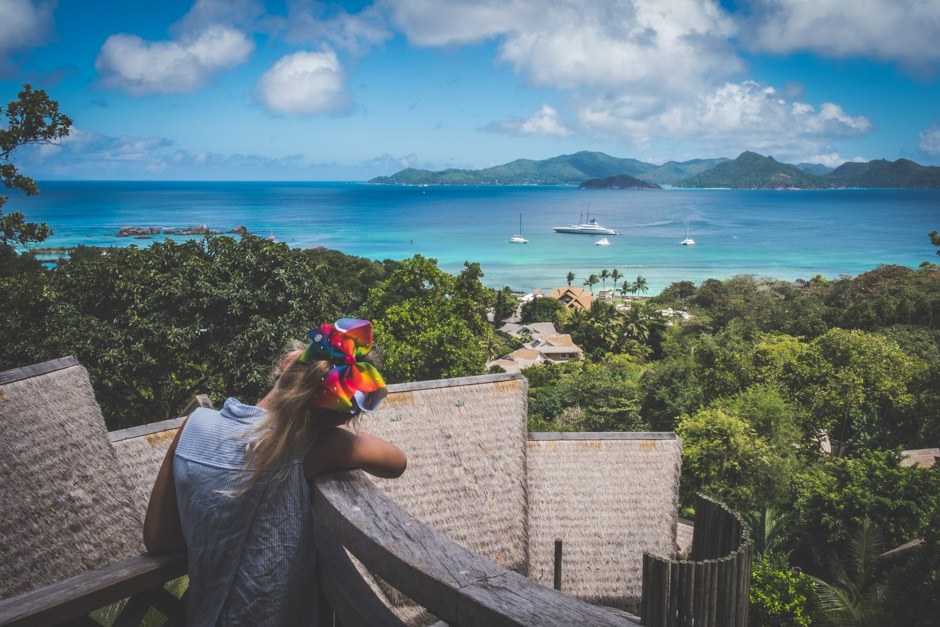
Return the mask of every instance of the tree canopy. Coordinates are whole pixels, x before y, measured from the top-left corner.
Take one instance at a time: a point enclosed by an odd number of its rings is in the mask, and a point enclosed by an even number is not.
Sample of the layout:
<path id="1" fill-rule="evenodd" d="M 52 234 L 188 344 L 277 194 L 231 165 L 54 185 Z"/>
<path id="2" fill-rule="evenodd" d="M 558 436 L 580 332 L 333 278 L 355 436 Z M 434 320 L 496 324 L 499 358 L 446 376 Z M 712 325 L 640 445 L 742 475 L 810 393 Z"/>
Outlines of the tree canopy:
<path id="1" fill-rule="evenodd" d="M 34 180 L 20 173 L 12 161 L 14 151 L 25 145 L 55 143 L 69 134 L 72 122 L 69 117 L 59 112 L 57 102 L 49 98 L 44 90 L 34 90 L 29 84 L 25 84 L 17 99 L 0 108 L 0 181 L 7 189 L 19 191 L 28 196 L 39 192 Z M 52 233 L 47 224 L 27 222 L 22 212 L 4 213 L 3 208 L 9 200 L 9 196 L 0 196 L 0 245 L 14 247 L 42 241 Z"/>

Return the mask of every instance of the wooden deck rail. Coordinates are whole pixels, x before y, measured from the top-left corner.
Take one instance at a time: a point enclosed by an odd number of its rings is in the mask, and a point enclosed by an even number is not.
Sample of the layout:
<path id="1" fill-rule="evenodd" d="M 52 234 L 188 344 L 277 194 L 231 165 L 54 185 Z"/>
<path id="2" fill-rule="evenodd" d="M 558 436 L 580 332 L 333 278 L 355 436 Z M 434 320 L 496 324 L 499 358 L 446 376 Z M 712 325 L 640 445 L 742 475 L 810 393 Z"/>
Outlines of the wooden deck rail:
<path id="1" fill-rule="evenodd" d="M 691 560 L 672 560 L 645 553 L 643 560 L 643 591 L 641 611 L 643 625 L 651 627 L 746 627 L 748 623 L 749 595 L 753 546 L 749 528 L 739 516 L 721 504 L 699 495 L 697 500 Z"/>

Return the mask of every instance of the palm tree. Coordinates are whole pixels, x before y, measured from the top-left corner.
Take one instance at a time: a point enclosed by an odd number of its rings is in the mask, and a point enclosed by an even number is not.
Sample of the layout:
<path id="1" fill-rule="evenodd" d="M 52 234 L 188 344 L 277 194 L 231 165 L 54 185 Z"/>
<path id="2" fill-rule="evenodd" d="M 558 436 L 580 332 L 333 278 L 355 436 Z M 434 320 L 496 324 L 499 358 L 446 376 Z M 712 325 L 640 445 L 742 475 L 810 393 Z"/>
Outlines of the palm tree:
<path id="1" fill-rule="evenodd" d="M 591 274 L 584 282 L 583 284 L 588 286 L 593 295 L 593 285 L 600 281 L 600 280 L 596 274 Z"/>
<path id="2" fill-rule="evenodd" d="M 815 577 L 811 577 L 822 609 L 833 624 L 840 626 L 862 626 L 879 624 L 878 607 L 880 598 L 883 593 L 883 586 L 875 582 L 877 559 L 883 548 L 880 530 L 876 525 L 866 518 L 854 536 L 848 542 L 845 556 L 834 555 L 829 563 L 833 581 L 831 583 Z"/>
<path id="3" fill-rule="evenodd" d="M 644 294 L 648 292 L 647 282 L 645 278 L 641 276 L 638 276 L 634 285 L 634 293 L 639 292 Z"/>
<path id="4" fill-rule="evenodd" d="M 600 272 L 599 277 L 601 280 L 602 284 L 602 288 L 605 289 L 606 287 L 606 279 L 610 277 L 611 276 L 608 270 L 605 268 Z"/>
<path id="5" fill-rule="evenodd" d="M 575 273 L 571 271 L 570 270 L 567 274 L 567 278 L 566 276 L 568 286 L 570 287 L 575 278 Z"/>
<path id="6" fill-rule="evenodd" d="M 751 530 L 754 541 L 754 556 L 758 561 L 767 562 L 772 555 L 780 555 L 785 561 L 789 561 L 789 551 L 784 551 L 780 548 L 789 540 L 790 528 L 794 515 L 792 511 L 787 512 L 779 511 L 771 507 L 745 513 L 744 517 Z"/>
<path id="7" fill-rule="evenodd" d="M 646 307 L 640 302 L 634 302 L 628 311 L 623 313 L 622 318 L 622 333 L 624 337 L 644 343 L 649 339 L 651 328 L 651 321 L 650 314 Z"/>
<path id="8" fill-rule="evenodd" d="M 623 277 L 623 276 L 617 268 L 615 268 L 611 271 L 610 276 L 613 281 L 614 290 L 616 290 L 619 279 Z"/>
<path id="9" fill-rule="evenodd" d="M 626 296 L 629 293 L 636 294 L 636 289 L 634 286 L 634 284 L 628 281 L 623 281 L 620 291 L 622 296 Z"/>

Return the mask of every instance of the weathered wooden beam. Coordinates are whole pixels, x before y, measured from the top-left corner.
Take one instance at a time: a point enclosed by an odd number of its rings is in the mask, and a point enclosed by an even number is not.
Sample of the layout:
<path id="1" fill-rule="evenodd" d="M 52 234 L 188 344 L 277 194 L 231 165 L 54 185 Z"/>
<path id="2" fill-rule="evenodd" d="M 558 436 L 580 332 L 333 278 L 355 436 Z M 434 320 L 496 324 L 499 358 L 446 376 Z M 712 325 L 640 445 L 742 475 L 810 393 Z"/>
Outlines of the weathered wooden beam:
<path id="1" fill-rule="evenodd" d="M 8 599 L 0 600 L 0 626 L 42 626 L 58 624 L 79 616 L 86 615 L 93 610 L 153 588 L 160 587 L 166 582 L 186 573 L 186 559 L 184 553 L 165 556 L 140 555 L 126 559 L 109 566 L 82 574 Z"/>
<path id="2" fill-rule="evenodd" d="M 401 627 L 405 625 L 376 595 L 362 577 L 346 552 L 324 525 L 317 521 L 316 530 L 317 562 L 317 577 L 322 599 L 327 601 L 337 621 L 345 627 L 392 626 Z"/>
<path id="3" fill-rule="evenodd" d="M 445 622 L 456 627 L 466 625 L 637 625 L 632 622 L 592 605 L 539 585 L 517 573 L 503 569 L 489 560 L 471 552 L 444 535 L 415 520 L 358 470 L 324 475 L 316 480 L 314 507 L 319 518 L 339 541 L 369 569 Z"/>

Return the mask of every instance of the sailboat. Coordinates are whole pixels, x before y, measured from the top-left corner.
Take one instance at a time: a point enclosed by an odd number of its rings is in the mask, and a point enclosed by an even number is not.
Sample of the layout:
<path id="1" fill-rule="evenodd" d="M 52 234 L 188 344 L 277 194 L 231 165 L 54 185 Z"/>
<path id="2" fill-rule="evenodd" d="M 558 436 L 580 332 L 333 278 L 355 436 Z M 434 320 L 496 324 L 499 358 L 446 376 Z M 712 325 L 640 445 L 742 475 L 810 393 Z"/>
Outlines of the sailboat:
<path id="1" fill-rule="evenodd" d="M 691 246 L 695 245 L 695 240 L 689 237 L 689 222 L 687 219 L 686 224 L 686 231 L 685 238 L 681 241 L 681 245 L 686 246 Z"/>
<path id="2" fill-rule="evenodd" d="M 519 233 L 514 235 L 510 238 L 509 243 L 520 244 L 527 244 L 528 240 L 523 236 L 522 231 L 522 224 L 521 213 L 519 219 Z"/>

